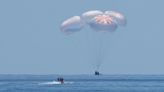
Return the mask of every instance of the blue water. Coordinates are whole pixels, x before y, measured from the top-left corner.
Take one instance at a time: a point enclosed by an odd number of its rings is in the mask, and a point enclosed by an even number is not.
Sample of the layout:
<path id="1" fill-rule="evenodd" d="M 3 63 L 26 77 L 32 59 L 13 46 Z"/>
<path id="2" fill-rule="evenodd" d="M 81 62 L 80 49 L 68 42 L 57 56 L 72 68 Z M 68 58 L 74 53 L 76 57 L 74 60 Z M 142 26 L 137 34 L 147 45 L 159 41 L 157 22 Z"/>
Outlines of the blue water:
<path id="1" fill-rule="evenodd" d="M 164 92 L 164 75 L 103 75 L 99 76 L 89 75 L 45 75 L 0 75 L 0 92 Z M 64 84 L 59 84 L 54 81 L 58 77 L 62 77 L 64 78 L 66 83 Z"/>

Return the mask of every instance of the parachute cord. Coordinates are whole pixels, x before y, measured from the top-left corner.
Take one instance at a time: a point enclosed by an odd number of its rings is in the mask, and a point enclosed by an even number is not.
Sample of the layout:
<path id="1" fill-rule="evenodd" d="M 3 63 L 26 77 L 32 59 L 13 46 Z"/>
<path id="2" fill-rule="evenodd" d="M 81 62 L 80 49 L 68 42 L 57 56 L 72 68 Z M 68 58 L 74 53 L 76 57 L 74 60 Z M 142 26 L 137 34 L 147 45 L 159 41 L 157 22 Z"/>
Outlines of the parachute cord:
<path id="1" fill-rule="evenodd" d="M 90 58 L 88 59 L 92 61 L 91 65 L 92 64 L 94 69 L 97 71 L 99 71 L 101 64 L 102 66 L 103 59 L 104 55 L 103 57 L 104 54 L 103 49 L 104 51 L 103 47 L 104 41 L 103 43 L 104 37 L 104 32 L 99 32 L 93 31 L 95 32 L 89 33 L 91 32 L 86 30 L 85 34 L 86 40 L 86 48 L 88 53 L 87 57 Z"/>
<path id="2" fill-rule="evenodd" d="M 87 58 L 88 62 L 90 62 L 90 64 L 94 64 L 89 61 L 94 61 L 92 60 L 93 58 L 91 51 L 92 52 L 93 52 L 92 43 L 92 36 L 88 30 L 85 30 L 85 34 L 86 40 L 85 38 L 86 42 L 86 48 L 87 56 L 88 60 Z"/>
<path id="3" fill-rule="evenodd" d="M 96 59 L 97 58 L 96 70 L 98 71 L 99 70 L 101 65 L 103 61 L 103 37 L 104 39 L 103 34 L 105 33 L 99 33 L 98 38 L 98 46 L 97 50 L 98 48 L 97 55 Z"/>

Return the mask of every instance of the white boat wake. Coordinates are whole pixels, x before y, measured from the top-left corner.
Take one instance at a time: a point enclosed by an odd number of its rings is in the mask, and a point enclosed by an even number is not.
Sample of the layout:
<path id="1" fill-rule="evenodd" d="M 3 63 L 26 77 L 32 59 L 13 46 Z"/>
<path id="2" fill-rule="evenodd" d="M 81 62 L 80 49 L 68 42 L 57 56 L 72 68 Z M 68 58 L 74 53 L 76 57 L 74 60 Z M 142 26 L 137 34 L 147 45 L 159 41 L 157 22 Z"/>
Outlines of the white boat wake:
<path id="1" fill-rule="evenodd" d="M 39 85 L 54 85 L 67 84 L 73 84 L 75 82 L 67 81 L 66 81 L 63 83 L 56 81 L 53 81 L 49 82 L 39 83 Z"/>

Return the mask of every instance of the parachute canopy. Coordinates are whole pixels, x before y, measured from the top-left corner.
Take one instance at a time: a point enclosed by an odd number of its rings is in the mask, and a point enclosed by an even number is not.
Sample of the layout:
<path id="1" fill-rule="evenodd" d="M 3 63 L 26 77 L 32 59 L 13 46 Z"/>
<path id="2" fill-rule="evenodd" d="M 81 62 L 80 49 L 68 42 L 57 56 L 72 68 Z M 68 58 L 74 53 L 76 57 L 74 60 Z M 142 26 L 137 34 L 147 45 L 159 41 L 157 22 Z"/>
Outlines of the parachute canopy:
<path id="1" fill-rule="evenodd" d="M 111 17 L 107 15 L 103 15 L 105 14 L 101 15 L 98 15 L 96 16 L 92 19 L 91 20 L 88 24 L 91 28 L 97 31 L 114 31 L 117 27 L 117 25 L 112 18 L 113 17 Z"/>
<path id="2" fill-rule="evenodd" d="M 124 15 L 120 13 L 113 11 L 105 11 L 105 14 L 111 16 L 116 23 L 121 26 L 125 26 L 126 24 L 126 19 Z"/>
<path id="3" fill-rule="evenodd" d="M 91 19 L 98 15 L 102 15 L 104 13 L 98 10 L 93 10 L 95 11 L 90 11 L 83 13 L 81 17 L 82 17 L 83 20 L 87 23 L 88 23 L 92 20 Z"/>
<path id="4" fill-rule="evenodd" d="M 126 19 L 124 15 L 120 13 L 113 11 L 107 11 L 103 12 L 99 10 L 92 10 L 94 11 L 89 11 L 84 13 L 80 16 L 75 16 L 68 19 L 62 23 L 61 27 L 61 31 L 63 31 L 65 33 L 71 33 L 79 31 L 85 26 L 83 25 L 87 26 L 86 25 L 90 26 L 93 30 L 98 31 L 107 31 L 111 32 L 116 30 L 118 26 L 125 26 L 126 24 Z"/>
<path id="5" fill-rule="evenodd" d="M 72 17 L 63 22 L 61 26 L 61 31 L 68 34 L 78 31 L 80 31 L 83 27 L 84 26 L 82 21 L 80 17 L 79 16 L 75 16 L 73 17 Z"/>

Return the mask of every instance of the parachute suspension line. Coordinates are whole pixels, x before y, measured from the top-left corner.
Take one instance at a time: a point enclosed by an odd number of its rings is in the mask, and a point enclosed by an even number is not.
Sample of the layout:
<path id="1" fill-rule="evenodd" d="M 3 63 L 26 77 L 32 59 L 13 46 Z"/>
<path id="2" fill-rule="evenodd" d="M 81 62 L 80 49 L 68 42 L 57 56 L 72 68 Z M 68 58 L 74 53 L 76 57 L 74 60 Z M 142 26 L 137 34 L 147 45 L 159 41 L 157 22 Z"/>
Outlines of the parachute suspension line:
<path id="1" fill-rule="evenodd" d="M 96 54 L 97 52 L 96 59 L 96 70 L 98 71 L 99 70 L 101 65 L 102 65 L 103 59 L 103 37 L 104 39 L 103 34 L 105 33 L 101 32 L 103 33 L 100 32 L 97 37 L 99 38 L 97 40 L 98 44 L 97 42 L 98 48 L 97 46 L 97 50 Z"/>
<path id="2" fill-rule="evenodd" d="M 99 33 L 95 32 L 92 30 L 88 31 L 87 29 L 85 33 L 86 35 L 86 42 L 87 46 L 86 44 L 87 48 L 86 47 L 87 51 L 85 52 L 89 52 L 86 54 L 88 55 L 88 59 L 92 67 L 96 70 L 98 70 L 98 67 L 100 66 L 99 63 L 101 63 L 97 61 L 100 61 L 98 59 L 100 55 L 99 56 L 100 49 L 99 51 L 99 47 L 102 47 L 98 45 L 100 45 L 100 44 L 99 40 L 100 40 L 98 36 Z"/>
<path id="3" fill-rule="evenodd" d="M 87 60 L 91 60 L 90 63 L 92 60 L 92 63 L 91 63 L 93 67 L 96 71 L 98 71 L 102 63 L 103 57 L 103 50 L 102 52 L 103 48 L 103 38 L 104 38 L 102 34 L 104 33 L 93 31 L 94 30 L 88 31 L 86 30 L 85 34 L 86 40 L 86 45 L 87 43 L 86 47 L 87 51 L 85 52 L 88 52 L 88 57 L 89 59 Z M 93 33 L 90 33 L 91 32 Z"/>
<path id="4" fill-rule="evenodd" d="M 91 38 L 89 33 L 88 30 L 85 30 L 85 34 L 86 46 L 86 52 L 88 60 L 90 61 L 91 57 L 91 53 L 90 53 L 92 49 L 91 46 Z"/>

